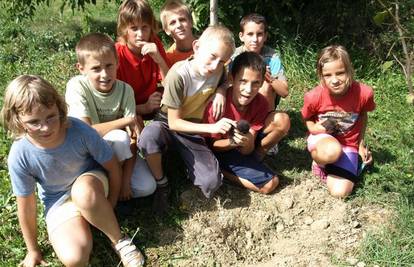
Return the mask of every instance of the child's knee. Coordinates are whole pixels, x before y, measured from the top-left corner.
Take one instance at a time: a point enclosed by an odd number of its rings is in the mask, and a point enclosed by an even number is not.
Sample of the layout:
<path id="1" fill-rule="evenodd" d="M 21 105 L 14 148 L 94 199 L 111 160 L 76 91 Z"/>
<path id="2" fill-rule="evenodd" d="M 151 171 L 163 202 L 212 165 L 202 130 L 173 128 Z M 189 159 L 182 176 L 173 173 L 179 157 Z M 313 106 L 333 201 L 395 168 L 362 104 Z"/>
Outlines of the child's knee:
<path id="1" fill-rule="evenodd" d="M 156 184 L 155 180 L 152 176 L 148 178 L 146 178 L 137 185 L 131 185 L 131 187 L 133 198 L 145 197 L 151 195 L 155 192 L 156 188 Z"/>
<path id="2" fill-rule="evenodd" d="M 204 180 L 202 184 L 201 183 L 200 188 L 205 196 L 210 199 L 220 186 L 221 186 L 223 177 L 220 172 L 220 174 L 216 175 L 207 175 Z"/>
<path id="3" fill-rule="evenodd" d="M 323 164 L 327 164 L 336 162 L 340 157 L 342 153 L 342 147 L 340 143 L 335 140 L 336 141 L 328 140 L 321 140 L 321 141 L 317 143 L 315 149 L 311 152 L 312 158 L 318 162 L 316 163 Z"/>
<path id="4" fill-rule="evenodd" d="M 354 185 L 353 183 L 349 181 L 344 183 L 331 183 L 328 181 L 327 180 L 327 185 L 329 193 L 334 197 L 343 198 L 347 197 L 348 196 L 352 193 Z M 329 177 L 328 175 L 328 179 L 329 181 Z"/>
<path id="5" fill-rule="evenodd" d="M 290 119 L 288 115 L 288 114 L 282 112 L 278 112 L 273 115 L 273 117 L 268 121 L 268 125 L 266 127 L 265 132 L 273 132 L 279 134 L 277 135 L 282 134 L 282 136 L 286 136 L 288 133 L 290 129 Z"/>
<path id="6" fill-rule="evenodd" d="M 59 259 L 63 264 L 65 266 L 87 266 L 87 265 L 89 261 L 90 254 L 92 247 L 90 244 L 89 246 L 81 247 L 81 246 L 74 248 L 67 248 L 65 251 L 58 254 Z"/>
<path id="7" fill-rule="evenodd" d="M 71 197 L 76 206 L 83 209 L 87 209 L 92 207 L 96 204 L 97 200 L 104 196 L 104 191 L 102 183 L 94 177 L 93 178 L 82 176 L 80 181 L 76 181 L 71 190 Z"/>
<path id="8" fill-rule="evenodd" d="M 123 161 L 126 159 L 130 158 L 132 155 L 130 147 L 130 143 L 131 141 L 129 136 L 127 132 L 122 130 L 115 130 L 111 131 L 103 137 L 111 146 L 116 156 L 119 161 Z"/>

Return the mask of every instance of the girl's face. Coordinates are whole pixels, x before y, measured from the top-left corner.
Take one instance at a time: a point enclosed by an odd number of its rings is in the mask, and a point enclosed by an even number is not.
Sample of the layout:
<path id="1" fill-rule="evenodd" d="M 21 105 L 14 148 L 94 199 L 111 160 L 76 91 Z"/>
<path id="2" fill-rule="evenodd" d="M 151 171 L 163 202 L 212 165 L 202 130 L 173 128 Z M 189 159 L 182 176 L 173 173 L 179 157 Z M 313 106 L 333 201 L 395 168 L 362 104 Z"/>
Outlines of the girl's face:
<path id="1" fill-rule="evenodd" d="M 341 59 L 331 61 L 324 64 L 322 68 L 322 83 L 330 92 L 331 96 L 341 96 L 345 95 L 348 90 L 349 86 L 349 76 L 348 76 L 344 65 Z"/>
<path id="2" fill-rule="evenodd" d="M 63 143 L 65 130 L 64 132 L 60 118 L 60 114 L 56 104 L 49 108 L 43 105 L 39 104 L 33 108 L 30 114 L 19 115 L 19 119 L 22 125 L 26 132 L 26 136 L 32 144 L 41 148 L 54 148 Z"/>
<path id="3" fill-rule="evenodd" d="M 142 21 L 140 21 L 133 23 L 129 24 L 127 28 L 126 39 L 128 47 L 133 51 L 136 52 L 140 53 L 141 49 L 145 42 L 149 42 L 151 37 L 152 32 L 151 25 L 147 23 Z"/>

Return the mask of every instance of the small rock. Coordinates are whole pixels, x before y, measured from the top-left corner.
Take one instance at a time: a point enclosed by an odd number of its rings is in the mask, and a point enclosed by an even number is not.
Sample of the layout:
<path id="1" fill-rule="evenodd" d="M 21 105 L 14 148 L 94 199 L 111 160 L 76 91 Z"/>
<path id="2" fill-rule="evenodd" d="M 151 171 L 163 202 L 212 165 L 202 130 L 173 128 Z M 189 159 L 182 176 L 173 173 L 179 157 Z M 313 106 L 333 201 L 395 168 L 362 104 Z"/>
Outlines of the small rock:
<path id="1" fill-rule="evenodd" d="M 347 257 L 346 262 L 353 266 L 355 266 L 358 262 L 359 261 L 355 258 L 351 257 L 349 258 L 348 259 Z"/>
<path id="2" fill-rule="evenodd" d="M 358 267 L 364 267 L 367 265 L 363 262 L 359 262 L 355 265 Z"/>
<path id="3" fill-rule="evenodd" d="M 304 223 L 307 225 L 311 225 L 314 221 L 311 217 L 307 217 L 304 219 Z"/>
<path id="4" fill-rule="evenodd" d="M 281 204 L 279 208 L 282 210 L 280 211 L 286 211 L 292 208 L 294 204 L 294 203 L 293 199 L 289 198 L 285 198 L 280 204 Z"/>
<path id="5" fill-rule="evenodd" d="M 313 230 L 323 230 L 329 227 L 330 225 L 329 221 L 325 219 L 321 219 L 321 220 L 316 221 L 312 223 L 311 228 Z"/>
<path id="6" fill-rule="evenodd" d="M 352 227 L 355 228 L 360 228 L 361 226 L 360 222 L 356 221 L 353 221 L 352 223 Z"/>
<path id="7" fill-rule="evenodd" d="M 282 223 L 278 223 L 276 227 L 276 231 L 278 232 L 282 232 L 285 228 L 284 224 Z"/>

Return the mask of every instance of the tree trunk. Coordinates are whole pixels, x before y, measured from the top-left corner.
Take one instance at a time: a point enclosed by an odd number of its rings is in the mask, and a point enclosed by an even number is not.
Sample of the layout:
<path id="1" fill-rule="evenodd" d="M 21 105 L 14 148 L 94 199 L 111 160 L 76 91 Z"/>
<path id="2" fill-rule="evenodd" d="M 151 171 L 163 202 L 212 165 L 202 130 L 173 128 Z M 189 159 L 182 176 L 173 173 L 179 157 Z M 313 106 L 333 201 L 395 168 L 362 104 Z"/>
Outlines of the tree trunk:
<path id="1" fill-rule="evenodd" d="M 210 26 L 216 25 L 218 24 L 217 9 L 217 0 L 210 0 Z"/>

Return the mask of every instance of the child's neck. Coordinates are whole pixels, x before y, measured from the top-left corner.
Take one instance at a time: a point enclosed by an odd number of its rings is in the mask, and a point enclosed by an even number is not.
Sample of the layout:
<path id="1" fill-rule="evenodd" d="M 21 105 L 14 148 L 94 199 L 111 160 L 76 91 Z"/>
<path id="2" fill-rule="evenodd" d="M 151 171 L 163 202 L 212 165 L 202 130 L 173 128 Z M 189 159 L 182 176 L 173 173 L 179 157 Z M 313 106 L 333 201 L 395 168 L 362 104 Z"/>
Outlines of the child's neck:
<path id="1" fill-rule="evenodd" d="M 141 53 L 141 48 L 134 47 L 127 43 L 128 44 L 126 44 L 128 48 L 135 56 L 139 58 L 143 56 Z"/>
<path id="2" fill-rule="evenodd" d="M 191 37 L 184 40 L 175 40 L 176 45 L 176 49 L 181 52 L 187 52 L 192 51 L 193 47 L 192 46 L 194 40 L 195 40 L 194 36 L 191 36 Z"/>

